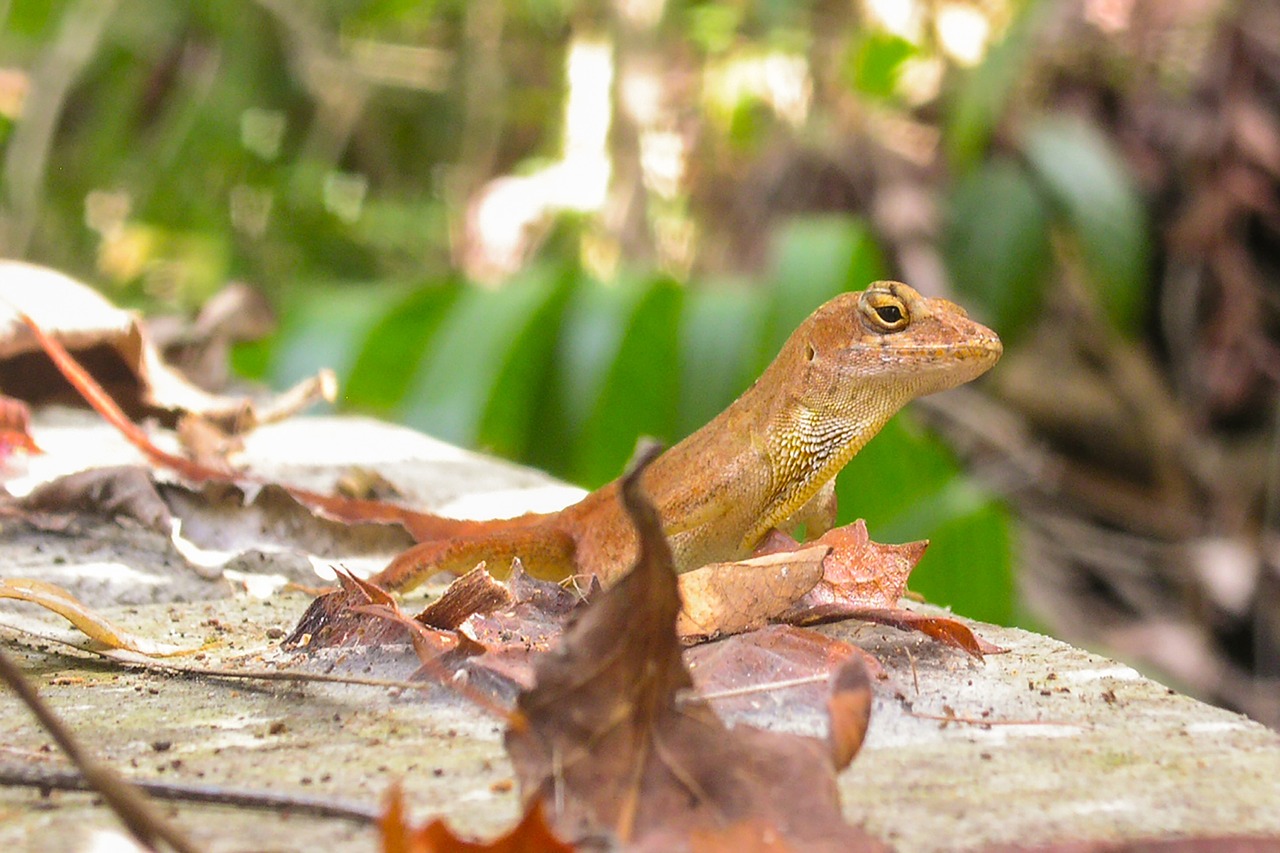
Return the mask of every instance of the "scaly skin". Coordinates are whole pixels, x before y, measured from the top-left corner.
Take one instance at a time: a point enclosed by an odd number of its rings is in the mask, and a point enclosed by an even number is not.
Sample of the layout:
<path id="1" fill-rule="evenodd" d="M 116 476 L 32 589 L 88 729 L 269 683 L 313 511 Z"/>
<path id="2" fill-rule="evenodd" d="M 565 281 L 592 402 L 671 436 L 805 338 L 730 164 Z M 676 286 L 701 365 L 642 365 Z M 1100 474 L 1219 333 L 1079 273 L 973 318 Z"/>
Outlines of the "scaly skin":
<path id="1" fill-rule="evenodd" d="M 916 397 L 954 387 L 981 375 L 999 359 L 1003 348 L 996 333 L 969 319 L 962 308 L 946 300 L 925 298 L 904 283 L 876 281 L 865 292 L 841 294 L 815 311 L 792 335 L 758 381 L 710 423 L 661 455 L 645 472 L 643 485 L 658 509 L 679 571 L 748 557 L 770 530 L 804 524 L 810 537 L 824 532 L 835 521 L 834 477 L 897 410 Z M 401 554 L 372 580 L 387 589 L 406 591 L 439 571 L 466 572 L 483 560 L 492 571 L 503 572 L 517 556 L 529 572 L 551 580 L 594 573 L 606 584 L 616 581 L 634 562 L 636 535 L 618 500 L 616 480 L 560 512 L 493 521 L 438 520 L 428 539 Z"/>

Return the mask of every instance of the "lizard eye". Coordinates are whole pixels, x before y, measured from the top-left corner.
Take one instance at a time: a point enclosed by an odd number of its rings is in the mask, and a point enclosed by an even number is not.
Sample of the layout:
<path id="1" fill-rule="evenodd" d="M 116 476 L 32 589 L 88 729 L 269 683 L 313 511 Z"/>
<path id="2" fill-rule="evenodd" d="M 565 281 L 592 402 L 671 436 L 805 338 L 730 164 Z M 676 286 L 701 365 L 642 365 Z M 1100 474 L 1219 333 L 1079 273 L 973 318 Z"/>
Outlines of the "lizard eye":
<path id="1" fill-rule="evenodd" d="M 886 333 L 900 331 L 908 326 L 910 319 L 906 304 L 894 294 L 882 291 L 868 291 L 864 300 L 863 309 L 871 327 L 877 331 Z"/>
<path id="2" fill-rule="evenodd" d="M 899 323 L 903 319 L 901 309 L 895 305 L 886 305 L 875 308 L 876 312 L 880 319 L 887 325 L 893 325 Z"/>

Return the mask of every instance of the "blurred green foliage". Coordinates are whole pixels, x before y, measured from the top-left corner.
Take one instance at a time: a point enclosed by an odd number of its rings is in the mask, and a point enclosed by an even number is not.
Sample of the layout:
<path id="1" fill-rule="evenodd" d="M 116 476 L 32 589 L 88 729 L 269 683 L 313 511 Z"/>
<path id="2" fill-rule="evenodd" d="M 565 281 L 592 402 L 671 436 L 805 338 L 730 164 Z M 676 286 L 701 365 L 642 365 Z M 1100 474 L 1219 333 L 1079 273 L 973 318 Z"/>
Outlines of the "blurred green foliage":
<path id="1" fill-rule="evenodd" d="M 947 170 L 939 180 L 943 259 L 963 301 L 1015 343 L 1032 327 L 1064 244 L 1072 249 L 1117 329 L 1131 334 L 1143 320 L 1149 229 L 1131 181 L 1107 137 L 1083 122 L 1034 114 L 1011 133 L 1000 128 L 1027 75 L 1050 0 L 983 4 L 998 32 L 976 68 L 950 63 L 929 26 L 893 30 L 860 4 L 670 0 L 647 35 L 628 44 L 616 9 L 570 0 L 357 0 L 184 3 L 177 0 L 18 0 L 0 6 L 0 71 L 20 68 L 19 78 L 0 76 L 0 150 L 4 157 L 3 249 L 96 282 L 116 301 L 162 310 L 191 310 L 227 279 L 242 278 L 268 290 L 282 312 L 278 335 L 235 352 L 237 369 L 279 386 L 329 365 L 344 379 L 340 407 L 400 420 L 446 439 L 524 461 L 589 487 L 617 476 L 641 434 L 672 443 L 709 420 L 754 379 L 799 322 L 822 301 L 892 273 L 888 249 L 854 211 L 750 224 L 747 242 L 768 243 L 749 269 L 666 258 L 656 233 L 715 233 L 741 200 L 724 189 L 746 183 L 758 164 L 817 150 L 839 161 L 851 130 L 901 126 L 866 116 L 936 124 Z M 681 189 L 668 197 L 637 181 L 652 203 L 637 220 L 650 242 L 631 258 L 597 213 L 561 213 L 537 257 L 498 286 L 479 286 L 458 269 L 467 201 L 492 177 L 530 175 L 557 158 L 567 130 L 565 66 L 572 37 L 593 33 L 686 81 L 691 69 L 707 72 L 702 90 L 681 107 L 702 122 L 686 173 L 720 190 Z M 858 456 L 839 481 L 842 521 L 865 516 L 879 539 L 934 539 L 912 586 L 968 615 L 1005 622 L 1015 617 L 1009 518 L 908 415 L 898 418 Z M 616 264 L 589 264 L 587 247 L 603 245 Z M 922 22 L 938 10 L 916 4 Z M 771 73 L 786 85 L 761 88 Z"/>

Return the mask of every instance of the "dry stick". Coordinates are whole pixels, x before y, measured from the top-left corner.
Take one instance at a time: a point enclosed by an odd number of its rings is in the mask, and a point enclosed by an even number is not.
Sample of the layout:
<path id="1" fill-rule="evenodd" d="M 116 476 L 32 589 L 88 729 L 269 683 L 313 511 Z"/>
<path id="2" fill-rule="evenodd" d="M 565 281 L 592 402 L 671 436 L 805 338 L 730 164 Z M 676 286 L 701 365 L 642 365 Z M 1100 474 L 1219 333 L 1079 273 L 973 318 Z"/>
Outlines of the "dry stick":
<path id="1" fill-rule="evenodd" d="M 908 659 L 913 679 L 915 694 L 919 697 L 920 691 L 919 681 L 915 658 L 910 649 L 904 646 L 904 650 Z"/>
<path id="2" fill-rule="evenodd" d="M 160 661 L 123 660 L 106 656 L 104 660 L 113 661 L 123 666 L 159 672 L 233 680 L 254 680 L 311 683 L 329 683 L 397 689 L 404 689 L 424 691 L 442 687 L 453 690 L 453 685 L 437 682 L 414 681 L 338 675 L 330 673 L 316 673 L 264 670 L 234 670 L 206 667 L 192 667 Z M 505 717 L 505 713 L 497 713 L 501 717 Z"/>
<path id="3" fill-rule="evenodd" d="M 129 783 L 158 800 L 201 803 L 302 814 L 372 823 L 379 819 L 379 810 L 359 804 L 325 798 L 197 784 L 177 783 L 132 779 Z M 50 767 L 15 766 L 0 764 L 0 786 L 20 786 L 51 790 L 81 791 L 94 789 L 82 773 Z"/>
<path id="4" fill-rule="evenodd" d="M 750 685 L 738 688 L 732 688 L 700 694 L 691 694 L 686 701 L 713 701 L 771 691 L 827 682 L 832 677 L 827 673 L 817 675 L 805 676 L 792 679 L 756 685 Z"/>
<path id="5" fill-rule="evenodd" d="M 99 793 L 133 836 L 143 846 L 154 849 L 159 840 L 181 853 L 197 853 L 198 848 L 180 832 L 161 817 L 148 800 L 116 772 L 87 753 L 68 729 L 44 702 L 9 657 L 0 650 L 0 676 L 23 701 L 79 770 L 88 786 Z"/>
<path id="6" fill-rule="evenodd" d="M 481 708 L 508 722 L 518 717 L 514 710 L 502 706 L 467 685 L 456 683 L 442 669 L 429 667 L 424 662 L 422 670 L 434 676 L 437 681 L 403 680 L 341 675 L 330 673 L 297 672 L 284 670 L 237 670 L 214 667 L 191 666 L 153 658 L 137 653 L 124 657 L 38 634 L 29 634 L 34 637 L 60 643 L 78 651 L 95 656 L 95 659 L 125 668 L 174 675 L 194 676 L 230 680 L 251 680 L 305 683 L 328 683 L 402 690 L 424 691 L 441 688 L 451 691 Z M 9 627 L 0 623 L 0 629 Z"/>
<path id="7" fill-rule="evenodd" d="M 938 715 L 911 711 L 907 711 L 907 716 L 925 720 L 977 726 L 988 728 L 996 726 L 1056 726 L 1090 728 L 1089 724 L 1064 721 L 1042 720 L 1022 720 L 990 719 L 948 715 Z"/>

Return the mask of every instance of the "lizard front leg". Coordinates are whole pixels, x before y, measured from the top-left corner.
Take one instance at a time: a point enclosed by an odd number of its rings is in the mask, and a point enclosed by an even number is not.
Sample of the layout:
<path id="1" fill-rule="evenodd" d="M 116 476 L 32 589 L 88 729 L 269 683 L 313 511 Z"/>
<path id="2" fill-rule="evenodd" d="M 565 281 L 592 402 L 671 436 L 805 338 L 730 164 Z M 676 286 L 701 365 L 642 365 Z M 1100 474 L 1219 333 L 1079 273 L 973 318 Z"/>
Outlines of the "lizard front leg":
<path id="1" fill-rule="evenodd" d="M 801 541 L 805 541 L 815 539 L 834 527 L 837 514 L 837 499 L 835 491 L 835 482 L 834 478 L 823 485 L 813 497 L 777 526 L 779 530 Z"/>
<path id="2" fill-rule="evenodd" d="M 461 576 L 485 561 L 489 572 L 497 577 L 505 577 L 514 558 L 519 558 L 528 573 L 541 579 L 559 581 L 576 574 L 575 541 L 562 530 L 550 524 L 540 524 L 535 526 L 493 531 L 472 536 L 423 542 L 401 553 L 370 580 L 384 589 L 403 592 L 415 587 L 433 575 L 444 571 Z"/>

